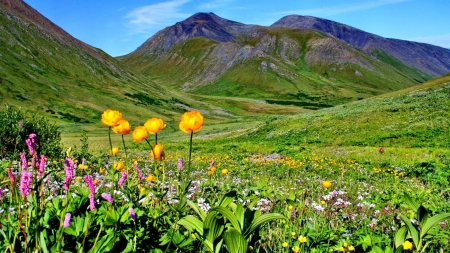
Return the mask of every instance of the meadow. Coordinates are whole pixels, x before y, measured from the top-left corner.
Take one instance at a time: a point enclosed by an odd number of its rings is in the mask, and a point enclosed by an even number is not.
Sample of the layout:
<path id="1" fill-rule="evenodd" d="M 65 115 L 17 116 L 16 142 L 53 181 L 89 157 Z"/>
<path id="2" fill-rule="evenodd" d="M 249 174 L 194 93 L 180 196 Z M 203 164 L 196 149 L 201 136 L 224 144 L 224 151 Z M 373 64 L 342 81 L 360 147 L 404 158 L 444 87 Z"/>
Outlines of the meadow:
<path id="1" fill-rule="evenodd" d="M 99 121 L 103 123 L 90 132 L 78 133 L 81 143 L 76 146 L 58 148 L 51 134 L 58 131 L 51 123 L 38 117 L 24 119 L 12 109 L 2 115 L 2 153 L 0 181 L 1 250 L 5 252 L 407 252 L 444 252 L 450 250 L 450 191 L 448 177 L 449 157 L 446 120 L 449 91 L 447 79 L 437 84 L 427 84 L 415 90 L 294 116 L 257 117 L 211 124 L 198 112 L 184 113 L 179 122 L 163 122 L 160 118 L 143 119 L 142 126 L 130 126 L 125 115 L 106 109 Z"/>

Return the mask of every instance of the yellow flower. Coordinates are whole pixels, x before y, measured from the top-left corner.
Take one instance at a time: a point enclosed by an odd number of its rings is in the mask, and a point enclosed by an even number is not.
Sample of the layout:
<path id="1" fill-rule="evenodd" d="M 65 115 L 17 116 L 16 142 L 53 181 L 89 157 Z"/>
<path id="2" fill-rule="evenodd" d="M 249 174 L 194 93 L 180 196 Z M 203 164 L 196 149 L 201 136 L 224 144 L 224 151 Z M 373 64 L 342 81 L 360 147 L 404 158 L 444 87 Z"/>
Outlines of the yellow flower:
<path id="1" fill-rule="evenodd" d="M 413 248 L 413 244 L 409 241 L 404 241 L 406 242 L 402 243 L 403 249 L 406 250 L 411 250 Z"/>
<path id="2" fill-rule="evenodd" d="M 296 246 L 292 248 L 292 251 L 296 253 L 298 253 L 300 251 L 300 247 L 298 246 Z"/>
<path id="3" fill-rule="evenodd" d="M 323 199 L 321 202 L 321 205 L 325 205 L 326 203 Z"/>
<path id="4" fill-rule="evenodd" d="M 340 246 L 339 251 L 344 252 L 345 252 L 345 250 L 342 246 L 341 248 Z"/>
<path id="5" fill-rule="evenodd" d="M 287 243 L 289 242 L 283 242 L 282 247 L 286 248 L 286 246 L 287 248 L 289 244 Z"/>
<path id="6" fill-rule="evenodd" d="M 88 165 L 84 165 L 84 170 L 87 170 L 89 168 Z"/>
<path id="7" fill-rule="evenodd" d="M 288 207 L 288 211 L 289 209 L 291 211 L 293 208 L 292 204 L 291 206 L 290 204 Z"/>
<path id="8" fill-rule="evenodd" d="M 155 144 L 153 147 L 151 153 L 150 151 L 151 158 L 153 158 L 158 161 L 161 161 L 164 157 L 163 145 L 159 144 Z"/>
<path id="9" fill-rule="evenodd" d="M 303 236 L 299 236 L 298 241 L 301 243 L 306 243 L 307 242 L 307 238 Z"/>
<path id="10" fill-rule="evenodd" d="M 355 250 L 354 246 L 349 246 L 348 249 L 350 251 L 354 251 Z"/>
<path id="11" fill-rule="evenodd" d="M 127 120 L 122 119 L 118 121 L 117 125 L 112 128 L 112 129 L 115 133 L 125 135 L 129 133 L 131 129 L 131 125 L 130 124 Z"/>
<path id="12" fill-rule="evenodd" d="M 346 242 L 344 242 L 343 245 L 344 248 L 347 248 L 348 247 L 348 243 Z"/>
<path id="13" fill-rule="evenodd" d="M 78 169 L 82 169 L 83 167 L 83 165 L 82 164 L 78 164 L 77 168 L 78 166 Z"/>
<path id="14" fill-rule="evenodd" d="M 104 174 L 105 173 L 105 169 L 101 168 L 100 168 L 99 172 L 100 174 Z"/>
<path id="15" fill-rule="evenodd" d="M 101 122 L 106 126 L 112 127 L 116 126 L 121 119 L 122 119 L 122 115 L 119 111 L 107 109 L 107 111 L 106 109 L 102 115 L 102 117 Z"/>
<path id="16" fill-rule="evenodd" d="M 155 180 L 155 176 L 151 175 L 150 175 L 146 177 L 146 181 L 149 182 L 149 183 L 154 181 Z"/>
<path id="17" fill-rule="evenodd" d="M 132 137 L 135 142 L 139 142 L 146 139 L 148 134 L 146 128 L 143 126 L 139 126 L 135 128 L 132 134 Z"/>
<path id="18" fill-rule="evenodd" d="M 209 170 L 208 169 L 207 175 L 210 176 L 213 174 L 213 171 Z"/>
<path id="19" fill-rule="evenodd" d="M 149 133 L 151 134 L 155 134 L 166 127 L 166 124 L 164 124 L 163 120 L 159 118 L 152 118 L 148 120 L 147 120 L 144 125 L 148 132 Z"/>
<path id="20" fill-rule="evenodd" d="M 221 172 L 221 174 L 225 176 L 226 175 L 228 174 L 228 169 L 223 169 Z"/>
<path id="21" fill-rule="evenodd" d="M 332 186 L 332 183 L 329 181 L 327 180 L 322 182 L 322 186 L 325 188 L 328 188 Z"/>
<path id="22" fill-rule="evenodd" d="M 110 154 L 115 155 L 119 153 L 119 149 L 117 147 L 113 147 L 111 151 L 110 149 Z"/>
<path id="23" fill-rule="evenodd" d="M 208 170 L 212 170 L 210 171 L 215 172 L 216 171 L 216 167 L 214 166 L 213 166 Z"/>
<path id="24" fill-rule="evenodd" d="M 194 132 L 200 129 L 203 125 L 203 116 L 197 111 L 191 111 L 183 114 L 179 125 L 180 130 L 184 132 L 189 133 Z"/>
<path id="25" fill-rule="evenodd" d="M 119 171 L 123 170 L 124 166 L 123 162 L 122 161 L 118 161 L 120 162 L 115 163 L 113 167 L 114 167 L 115 170 Z"/>
<path id="26" fill-rule="evenodd" d="M 291 235 L 294 240 L 296 237 L 296 232 L 292 232 Z"/>

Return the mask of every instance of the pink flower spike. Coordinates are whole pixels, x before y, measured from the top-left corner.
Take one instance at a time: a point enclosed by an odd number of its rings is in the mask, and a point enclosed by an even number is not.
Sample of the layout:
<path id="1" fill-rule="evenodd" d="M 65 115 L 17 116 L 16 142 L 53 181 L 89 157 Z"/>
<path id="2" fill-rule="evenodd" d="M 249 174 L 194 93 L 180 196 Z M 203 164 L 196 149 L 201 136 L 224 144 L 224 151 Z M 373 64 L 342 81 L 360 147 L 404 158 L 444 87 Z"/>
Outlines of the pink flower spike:
<path id="1" fill-rule="evenodd" d="M 10 179 L 10 183 L 13 184 L 15 181 L 14 175 L 13 174 L 11 168 L 8 168 L 8 175 Z"/>
<path id="2" fill-rule="evenodd" d="M 123 190 L 123 185 L 127 177 L 127 173 L 126 172 L 122 172 L 122 175 L 118 182 L 118 184 Z"/>
<path id="3" fill-rule="evenodd" d="M 84 178 L 85 181 L 88 186 L 88 187 L 90 191 L 89 197 L 90 203 L 90 209 L 92 212 L 95 208 L 95 201 L 94 197 L 95 191 L 95 187 L 92 178 L 88 175 L 87 174 Z"/>
<path id="4" fill-rule="evenodd" d="M 178 170 L 182 170 L 183 168 L 183 162 L 181 158 L 179 158 L 178 161 Z"/>
<path id="5" fill-rule="evenodd" d="M 45 155 L 41 155 L 41 158 L 39 162 L 38 173 L 38 177 L 42 177 L 43 176 L 46 163 L 46 159 Z"/>
<path id="6" fill-rule="evenodd" d="M 22 166 L 22 170 L 24 170 L 28 168 L 28 164 L 25 153 L 21 152 L 20 151 L 20 155 Z"/>
<path id="7" fill-rule="evenodd" d="M 71 159 L 67 158 L 65 160 L 65 173 L 66 171 L 65 177 L 64 188 L 67 192 L 69 189 L 70 183 L 74 176 L 73 167 L 73 162 Z"/>
<path id="8" fill-rule="evenodd" d="M 63 225 L 64 229 L 65 228 L 69 227 L 71 218 L 71 213 L 66 213 Z"/>
<path id="9" fill-rule="evenodd" d="M 23 198 L 26 199 L 29 193 L 30 186 L 32 178 L 32 173 L 30 172 L 25 172 L 27 171 L 23 172 L 20 179 L 20 183 L 19 188 Z"/>
<path id="10" fill-rule="evenodd" d="M 104 193 L 101 194 L 101 195 L 103 199 L 107 200 L 108 202 L 112 204 L 113 203 L 113 199 L 110 194 Z"/>
<path id="11" fill-rule="evenodd" d="M 134 222 L 136 218 L 136 216 L 134 210 L 131 206 L 129 209 L 130 217 L 131 217 Z"/>
<path id="12" fill-rule="evenodd" d="M 142 174 L 140 169 L 139 168 L 137 163 L 135 163 L 134 166 L 137 172 L 139 181 L 140 183 L 142 180 Z"/>

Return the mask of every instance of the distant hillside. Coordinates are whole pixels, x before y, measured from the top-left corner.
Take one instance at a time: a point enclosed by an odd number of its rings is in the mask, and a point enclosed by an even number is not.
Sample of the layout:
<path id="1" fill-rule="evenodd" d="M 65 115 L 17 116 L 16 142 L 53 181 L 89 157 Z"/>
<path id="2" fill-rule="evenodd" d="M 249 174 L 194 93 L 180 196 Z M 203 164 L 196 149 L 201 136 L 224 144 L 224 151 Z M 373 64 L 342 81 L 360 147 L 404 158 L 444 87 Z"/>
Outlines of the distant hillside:
<path id="1" fill-rule="evenodd" d="M 162 30 L 150 38 L 135 51 L 118 59 L 139 72 L 162 82 L 173 89 L 185 91 L 190 93 L 226 97 L 239 97 L 263 99 L 268 103 L 296 105 L 311 109 L 318 109 L 361 99 L 412 86 L 430 79 L 435 75 L 405 64 L 400 60 L 382 50 L 377 51 L 377 58 L 334 36 L 311 29 L 304 29 L 248 25 L 224 19 L 212 13 L 198 13 L 185 20 Z"/>
<path id="2" fill-rule="evenodd" d="M 21 0 L 1 0 L 0 9 L 0 105 L 8 104 L 43 114 L 59 121 L 86 123 L 98 123 L 101 113 L 108 108 L 120 110 L 131 121 L 143 123 L 149 117 L 162 117 L 167 120 L 177 117 L 189 107 L 202 107 L 206 112 L 215 110 L 192 99 L 166 91 L 150 80 L 121 65 L 117 60 L 100 50 L 92 47 L 76 39 L 44 17 L 31 7 Z"/>
<path id="3" fill-rule="evenodd" d="M 270 26 L 273 27 L 284 27 L 291 28 L 314 29 L 331 35 L 346 42 L 351 45 L 395 67 L 400 71 L 404 71 L 404 69 L 393 62 L 393 59 L 401 62 L 407 66 L 411 67 L 434 77 L 440 76 L 450 72 L 450 50 L 432 45 L 402 40 L 386 38 L 360 30 L 350 26 L 329 20 L 309 16 L 291 15 L 284 17 Z"/>
<path id="4" fill-rule="evenodd" d="M 272 143 L 276 140 L 280 147 L 284 144 L 288 146 L 299 147 L 309 144 L 324 146 L 357 146 L 380 147 L 399 147 L 406 148 L 423 147 L 450 148 L 450 140 L 448 136 L 450 129 L 450 123 L 448 119 L 450 115 L 450 74 L 417 86 L 376 97 L 314 112 L 285 117 L 273 118 L 257 129 L 250 132 L 243 133 L 238 139 L 244 141 Z"/>

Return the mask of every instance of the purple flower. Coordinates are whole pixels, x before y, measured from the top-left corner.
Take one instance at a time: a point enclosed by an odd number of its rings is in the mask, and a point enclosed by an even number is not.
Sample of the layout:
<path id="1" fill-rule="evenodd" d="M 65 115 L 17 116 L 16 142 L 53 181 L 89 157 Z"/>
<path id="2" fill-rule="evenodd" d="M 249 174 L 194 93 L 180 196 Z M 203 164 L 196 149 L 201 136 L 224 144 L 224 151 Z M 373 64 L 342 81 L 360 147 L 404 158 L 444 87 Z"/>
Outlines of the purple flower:
<path id="1" fill-rule="evenodd" d="M 20 183 L 19 188 L 21 192 L 23 198 L 24 197 L 26 199 L 29 193 L 30 186 L 32 178 L 32 173 L 30 172 L 25 172 L 27 171 L 23 172 L 20 179 Z"/>
<path id="2" fill-rule="evenodd" d="M 28 168 L 28 164 L 25 153 L 21 152 L 20 151 L 20 156 L 22 165 L 22 169 L 24 170 Z"/>
<path id="3" fill-rule="evenodd" d="M 139 168 L 137 163 L 134 163 L 134 166 L 138 174 L 139 183 L 140 182 L 142 181 L 142 174 L 140 169 Z"/>
<path id="4" fill-rule="evenodd" d="M 108 201 L 108 202 L 112 204 L 113 203 L 113 199 L 110 194 L 104 193 L 101 194 L 102 198 L 103 198 Z"/>
<path id="5" fill-rule="evenodd" d="M 211 169 L 214 165 L 215 161 L 213 159 L 210 163 L 210 167 Z"/>
<path id="6" fill-rule="evenodd" d="M 38 177 L 42 177 L 42 175 L 43 175 L 46 163 L 46 159 L 45 155 L 41 155 L 41 158 L 39 164 L 38 173 Z"/>
<path id="7" fill-rule="evenodd" d="M 182 170 L 183 168 L 183 163 L 181 158 L 179 158 L 178 161 L 178 170 Z"/>
<path id="8" fill-rule="evenodd" d="M 64 188 L 67 192 L 69 189 L 70 183 L 74 176 L 73 167 L 73 162 L 71 159 L 67 158 L 65 158 L 65 173 L 66 171 L 65 177 Z"/>
<path id="9" fill-rule="evenodd" d="M 129 209 L 130 217 L 131 217 L 134 222 L 136 218 L 136 216 L 134 210 L 131 206 Z"/>
<path id="10" fill-rule="evenodd" d="M 127 173 L 125 171 L 121 173 L 123 174 L 122 175 L 118 182 L 118 184 L 123 190 L 123 185 L 127 177 Z"/>
<path id="11" fill-rule="evenodd" d="M 94 184 L 92 178 L 88 175 L 87 174 L 84 178 L 85 181 L 88 186 L 88 187 L 90 191 L 89 197 L 90 201 L 90 209 L 92 212 L 95 208 L 95 202 L 94 198 L 95 190 Z"/>
<path id="12" fill-rule="evenodd" d="M 11 168 L 8 168 L 8 175 L 10 179 L 10 183 L 13 184 L 15 181 L 14 175 L 13 174 Z"/>
<path id="13" fill-rule="evenodd" d="M 2 197 L 2 189 L 0 187 L 0 200 Z"/>
<path id="14" fill-rule="evenodd" d="M 64 229 L 65 228 L 69 227 L 71 218 L 71 213 L 66 213 L 63 225 Z"/>

